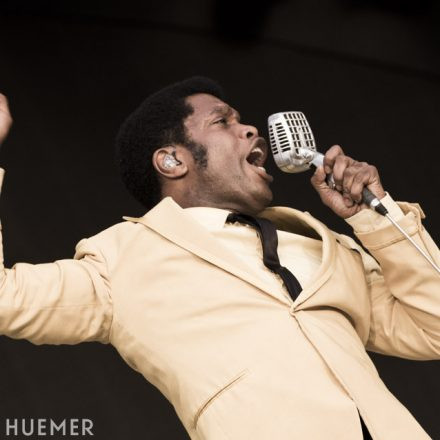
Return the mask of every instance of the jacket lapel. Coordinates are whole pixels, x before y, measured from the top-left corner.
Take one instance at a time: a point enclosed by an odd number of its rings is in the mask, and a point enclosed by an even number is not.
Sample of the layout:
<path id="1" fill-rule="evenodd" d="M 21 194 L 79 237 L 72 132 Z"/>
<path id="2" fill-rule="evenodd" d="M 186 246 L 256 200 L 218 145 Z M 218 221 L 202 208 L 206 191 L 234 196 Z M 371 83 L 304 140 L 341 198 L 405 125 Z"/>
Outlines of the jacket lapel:
<path id="1" fill-rule="evenodd" d="M 142 217 L 137 218 L 129 217 L 124 217 L 125 220 L 140 223 L 151 229 L 177 245 L 249 283 L 285 304 L 290 302 L 280 289 L 276 291 L 247 265 L 244 261 L 235 255 L 226 247 L 221 244 L 210 231 L 204 228 L 168 196 Z M 319 237 L 325 227 L 309 215 L 287 208 L 270 208 L 259 214 L 275 222 L 278 228 L 292 232 L 301 233 L 297 229 L 305 229 Z M 328 232 L 323 239 L 323 262 L 314 282 L 304 290 L 294 303 L 298 305 L 305 301 L 330 275 L 329 264 L 333 247 L 329 245 L 330 238 Z"/>

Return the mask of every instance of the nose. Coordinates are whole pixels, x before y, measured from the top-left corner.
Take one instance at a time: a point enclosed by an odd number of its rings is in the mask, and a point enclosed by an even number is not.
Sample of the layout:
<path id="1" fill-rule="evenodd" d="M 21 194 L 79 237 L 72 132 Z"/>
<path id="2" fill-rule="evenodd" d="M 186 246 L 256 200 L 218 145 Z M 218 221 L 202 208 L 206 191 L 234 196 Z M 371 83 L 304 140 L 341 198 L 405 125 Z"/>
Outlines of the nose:
<path id="1" fill-rule="evenodd" d="M 258 137 L 258 132 L 257 128 L 251 125 L 240 124 L 240 137 L 244 138 L 245 139 L 251 139 L 257 137 Z"/>

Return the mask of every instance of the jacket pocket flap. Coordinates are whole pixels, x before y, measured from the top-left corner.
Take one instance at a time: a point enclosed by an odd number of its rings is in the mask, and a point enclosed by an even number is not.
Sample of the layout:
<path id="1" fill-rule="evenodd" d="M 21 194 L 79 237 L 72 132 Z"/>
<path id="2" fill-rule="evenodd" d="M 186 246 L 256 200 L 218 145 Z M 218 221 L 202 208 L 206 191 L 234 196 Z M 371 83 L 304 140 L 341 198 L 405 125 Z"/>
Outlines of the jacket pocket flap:
<path id="1" fill-rule="evenodd" d="M 198 421 L 200 417 L 203 413 L 213 402 L 215 400 L 224 392 L 229 389 L 247 375 L 249 369 L 245 369 L 240 372 L 231 379 L 224 385 L 221 387 L 204 402 L 197 411 L 194 417 L 193 425 L 195 429 L 196 428 Z"/>

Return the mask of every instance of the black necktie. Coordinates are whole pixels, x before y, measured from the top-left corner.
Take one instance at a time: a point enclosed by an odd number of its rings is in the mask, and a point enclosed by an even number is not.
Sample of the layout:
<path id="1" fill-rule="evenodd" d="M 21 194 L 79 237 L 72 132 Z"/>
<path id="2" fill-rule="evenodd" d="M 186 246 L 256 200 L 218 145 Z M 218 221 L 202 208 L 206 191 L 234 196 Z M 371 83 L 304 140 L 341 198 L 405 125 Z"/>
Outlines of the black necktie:
<path id="1" fill-rule="evenodd" d="M 263 255 L 263 264 L 273 272 L 279 275 L 282 279 L 292 299 L 295 300 L 303 289 L 294 275 L 286 268 L 281 266 L 277 252 L 278 240 L 276 229 L 271 221 L 263 218 L 255 217 L 245 214 L 231 213 L 227 218 L 227 222 L 238 222 L 250 225 L 256 228 L 259 233 L 262 245 Z"/>

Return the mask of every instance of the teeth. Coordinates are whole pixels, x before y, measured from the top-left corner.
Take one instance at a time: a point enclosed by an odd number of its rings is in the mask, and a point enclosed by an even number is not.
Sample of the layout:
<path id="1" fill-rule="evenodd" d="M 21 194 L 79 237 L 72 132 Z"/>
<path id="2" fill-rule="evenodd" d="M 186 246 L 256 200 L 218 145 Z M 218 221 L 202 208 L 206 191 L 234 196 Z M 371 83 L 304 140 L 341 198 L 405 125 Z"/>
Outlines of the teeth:
<path id="1" fill-rule="evenodd" d="M 258 167 L 258 168 L 264 171 L 265 172 L 266 172 L 265 168 L 261 166 Z"/>
<path id="2" fill-rule="evenodd" d="M 257 146 L 255 146 L 248 155 L 246 159 L 248 163 L 254 166 L 258 166 L 258 164 L 262 164 L 263 162 L 264 153 L 263 149 Z"/>

